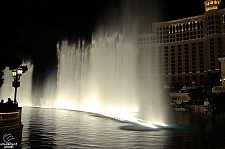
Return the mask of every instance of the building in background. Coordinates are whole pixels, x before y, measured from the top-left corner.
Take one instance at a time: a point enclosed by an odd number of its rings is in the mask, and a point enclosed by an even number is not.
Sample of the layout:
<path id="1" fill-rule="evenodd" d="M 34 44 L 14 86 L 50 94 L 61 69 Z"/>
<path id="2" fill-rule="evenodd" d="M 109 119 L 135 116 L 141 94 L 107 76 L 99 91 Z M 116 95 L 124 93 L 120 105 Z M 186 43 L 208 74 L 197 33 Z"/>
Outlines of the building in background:
<path id="1" fill-rule="evenodd" d="M 145 78 L 144 76 L 154 76 L 156 75 L 161 76 L 162 84 L 172 85 L 176 83 L 179 83 L 184 86 L 191 85 L 194 81 L 197 86 L 202 83 L 209 72 L 213 73 L 220 72 L 220 63 L 217 58 L 225 54 L 225 34 L 225 9 L 219 9 L 219 6 L 222 0 L 206 0 L 204 4 L 205 4 L 205 13 L 201 15 L 180 19 L 163 22 L 157 22 L 153 23 L 152 28 L 152 33 L 146 34 L 140 34 L 136 36 L 137 38 L 139 49 L 139 73 Z"/>

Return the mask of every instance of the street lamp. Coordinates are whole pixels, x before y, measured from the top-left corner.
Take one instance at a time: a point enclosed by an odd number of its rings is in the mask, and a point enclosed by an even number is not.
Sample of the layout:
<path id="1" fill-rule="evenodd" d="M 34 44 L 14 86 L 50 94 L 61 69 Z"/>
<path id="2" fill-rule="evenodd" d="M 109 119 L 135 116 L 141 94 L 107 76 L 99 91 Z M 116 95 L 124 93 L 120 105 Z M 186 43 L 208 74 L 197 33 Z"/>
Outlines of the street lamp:
<path id="1" fill-rule="evenodd" d="M 15 87 L 14 102 L 16 104 L 18 104 L 16 100 L 17 90 L 18 87 L 20 87 L 20 78 L 22 75 L 22 73 L 24 73 L 28 70 L 27 66 L 20 66 L 19 68 L 15 69 L 12 70 L 12 75 L 14 79 L 12 82 L 12 86 Z"/>

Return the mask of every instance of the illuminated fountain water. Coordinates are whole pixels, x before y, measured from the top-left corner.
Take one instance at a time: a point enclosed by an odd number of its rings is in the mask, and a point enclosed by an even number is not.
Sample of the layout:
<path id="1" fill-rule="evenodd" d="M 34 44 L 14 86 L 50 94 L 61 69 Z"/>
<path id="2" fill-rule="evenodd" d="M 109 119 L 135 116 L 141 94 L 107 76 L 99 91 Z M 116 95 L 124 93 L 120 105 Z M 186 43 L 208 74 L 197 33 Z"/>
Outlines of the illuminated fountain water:
<path id="1" fill-rule="evenodd" d="M 50 77 L 46 79 L 45 90 L 39 106 L 43 107 L 69 109 L 83 111 L 97 113 L 107 116 L 126 120 L 146 126 L 154 128 L 158 127 L 158 125 L 165 126 L 162 122 L 164 122 L 166 115 L 164 109 L 164 100 L 160 94 L 159 81 L 154 76 L 145 76 L 144 81 L 141 81 L 143 76 L 139 74 L 138 70 L 139 62 L 137 41 L 135 36 L 139 25 L 137 20 L 138 16 L 132 15 L 132 10 L 127 4 L 123 11 L 123 14 L 110 17 L 110 21 L 104 25 L 100 25 L 93 36 L 91 45 L 85 46 L 85 42 L 81 40 L 79 43 L 70 43 L 66 40 L 58 43 L 57 47 L 58 59 L 57 86 L 55 85 L 54 80 Z"/>
<path id="2" fill-rule="evenodd" d="M 136 55 L 137 51 L 135 44 L 135 41 L 129 41 L 132 39 L 126 39 L 118 34 L 113 34 L 102 37 L 101 35 L 97 40 L 93 40 L 92 46 L 88 49 L 77 49 L 75 45 L 69 45 L 64 41 L 62 45 L 58 45 L 59 61 L 58 84 L 58 97 L 56 103 L 56 107 L 74 109 L 92 112 L 114 113 L 119 112 L 134 112 L 138 110 L 137 92 L 138 90 L 136 66 L 137 68 L 137 59 Z"/>
<path id="3" fill-rule="evenodd" d="M 58 108 L 69 109 L 104 114 L 103 115 L 129 121 L 153 128 L 159 127 L 154 124 L 155 123 L 159 124 L 163 122 L 165 116 L 162 102 L 165 100 L 153 93 L 159 93 L 157 90 L 158 88 L 156 83 L 152 84 L 150 82 L 144 83 L 139 81 L 140 75 L 139 77 L 137 69 L 138 63 L 138 50 L 135 40 L 135 36 L 131 37 L 127 37 L 123 34 L 117 33 L 112 34 L 98 34 L 98 36 L 93 39 L 91 47 L 79 46 L 64 41 L 57 45 L 59 62 L 58 64 L 57 85 L 58 86 L 56 95 L 53 102 L 54 103 L 53 107 Z M 148 94 L 152 93 L 153 95 L 147 99 L 142 95 L 149 88 L 149 84 L 154 86 L 154 90 L 148 91 Z M 43 106 L 52 106 L 45 103 Z M 50 94 L 48 89 L 46 95 Z M 150 123 L 146 121 L 152 121 Z"/>
<path id="4" fill-rule="evenodd" d="M 122 8 L 122 16 L 120 13 L 116 15 L 111 16 L 109 21 L 98 27 L 93 35 L 92 42 L 87 47 L 85 41 L 70 43 L 66 40 L 58 43 L 57 46 L 58 62 L 57 73 L 51 73 L 45 78 L 44 85 L 39 86 L 39 90 L 35 90 L 35 96 L 32 102 L 33 106 L 37 106 L 47 108 L 59 108 L 83 111 L 95 113 L 99 113 L 102 115 L 129 121 L 135 123 L 154 128 L 162 126 L 166 116 L 164 109 L 164 99 L 160 96 L 159 81 L 154 77 L 150 75 L 144 76 L 140 75 L 138 71 L 139 61 L 139 57 L 136 35 L 139 25 L 138 21 L 139 13 L 135 14 L 133 9 L 134 8 L 127 4 Z"/>

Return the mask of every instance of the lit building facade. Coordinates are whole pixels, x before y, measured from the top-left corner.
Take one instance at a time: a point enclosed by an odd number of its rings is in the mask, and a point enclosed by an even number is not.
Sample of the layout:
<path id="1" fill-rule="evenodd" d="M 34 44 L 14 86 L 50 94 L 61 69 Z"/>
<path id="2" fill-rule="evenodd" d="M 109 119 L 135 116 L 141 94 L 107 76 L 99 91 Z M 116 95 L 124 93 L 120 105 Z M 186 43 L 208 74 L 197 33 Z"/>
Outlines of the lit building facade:
<path id="1" fill-rule="evenodd" d="M 193 81 L 198 85 L 202 83 L 209 72 L 215 73 L 216 72 L 220 72 L 220 63 L 217 58 L 225 54 L 225 32 L 225 9 L 217 9 L 221 2 L 221 0 L 206 0 L 204 4 L 206 12 L 202 15 L 195 16 L 182 19 L 175 20 L 163 22 L 159 22 L 153 23 L 152 28 L 152 33 L 148 34 L 140 34 L 136 36 L 137 38 L 139 49 L 139 72 L 142 76 L 149 75 L 157 75 L 161 76 L 162 83 L 165 84 L 171 85 L 175 83 L 179 83 L 184 86 L 189 85 L 193 83 Z"/>

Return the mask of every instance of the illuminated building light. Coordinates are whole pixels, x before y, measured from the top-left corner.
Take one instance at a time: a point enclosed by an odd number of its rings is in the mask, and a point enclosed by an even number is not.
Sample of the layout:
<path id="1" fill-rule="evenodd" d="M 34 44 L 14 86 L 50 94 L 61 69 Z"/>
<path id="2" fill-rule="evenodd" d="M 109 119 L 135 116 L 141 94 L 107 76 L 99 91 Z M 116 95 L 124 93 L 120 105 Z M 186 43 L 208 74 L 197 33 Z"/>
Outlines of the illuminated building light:
<path id="1" fill-rule="evenodd" d="M 207 0 L 203 3 L 205 4 L 205 8 L 206 12 L 210 11 L 211 10 L 215 10 L 219 9 L 219 6 L 221 2 L 221 0 Z"/>

